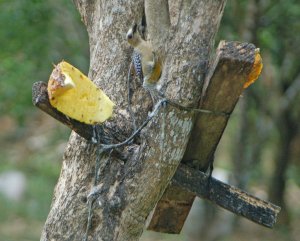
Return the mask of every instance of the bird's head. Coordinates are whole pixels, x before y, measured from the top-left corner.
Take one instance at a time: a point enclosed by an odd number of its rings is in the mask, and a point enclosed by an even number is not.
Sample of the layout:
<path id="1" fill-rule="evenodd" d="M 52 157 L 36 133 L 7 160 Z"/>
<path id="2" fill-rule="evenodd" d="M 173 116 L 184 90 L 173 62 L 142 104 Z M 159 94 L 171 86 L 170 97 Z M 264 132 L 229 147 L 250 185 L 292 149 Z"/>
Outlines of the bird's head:
<path id="1" fill-rule="evenodd" d="M 141 38 L 140 34 L 138 30 L 138 25 L 136 23 L 128 30 L 127 35 L 127 39 L 128 43 L 134 47 L 138 45 L 141 40 Z"/>

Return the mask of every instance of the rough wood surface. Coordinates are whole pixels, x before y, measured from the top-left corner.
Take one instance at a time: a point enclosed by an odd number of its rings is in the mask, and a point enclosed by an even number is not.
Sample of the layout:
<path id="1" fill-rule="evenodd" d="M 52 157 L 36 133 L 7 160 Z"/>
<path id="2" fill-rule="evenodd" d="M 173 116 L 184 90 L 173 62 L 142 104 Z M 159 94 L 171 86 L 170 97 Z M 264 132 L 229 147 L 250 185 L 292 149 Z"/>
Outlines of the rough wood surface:
<path id="1" fill-rule="evenodd" d="M 235 42 L 228 42 L 222 41 L 218 47 L 214 61 L 212 62 L 205 80 L 205 84 L 199 107 L 203 109 L 228 113 L 232 112 L 243 90 L 243 85 L 246 81 L 254 62 L 255 48 L 254 44 Z M 219 115 L 198 114 L 197 118 L 183 158 L 183 162 L 205 171 L 209 166 L 210 161 L 213 161 L 214 153 L 227 124 L 229 116 Z M 180 233 L 194 199 L 195 195 L 185 190 L 180 190 L 172 185 L 169 186 L 157 205 L 150 223 L 148 229 L 160 232 L 175 233 Z M 169 215 L 179 221 L 172 227 L 168 220 Z M 169 207 L 165 203 L 170 203 Z M 168 193 L 172 193 L 171 197 Z"/>
<path id="2" fill-rule="evenodd" d="M 226 113 L 230 113 L 233 111 L 236 104 L 244 89 L 244 84 L 247 80 L 254 62 L 255 52 L 255 47 L 252 43 L 231 42 L 221 41 L 217 50 L 216 58 L 211 67 L 206 78 L 200 105 L 201 109 L 206 109 L 214 111 L 221 111 Z M 199 114 L 197 118 L 193 132 L 189 141 L 188 147 L 183 158 L 184 162 L 188 162 L 192 160 L 197 160 L 196 164 L 199 165 L 199 169 L 207 169 L 209 163 L 213 158 L 214 153 L 224 131 L 230 116 L 221 116 Z"/>
<path id="3" fill-rule="evenodd" d="M 227 210 L 236 214 L 244 217 L 256 223 L 269 228 L 272 228 L 276 222 L 277 217 L 280 211 L 280 207 L 253 196 L 237 188 L 222 182 L 214 178 L 209 179 L 207 175 L 200 171 L 188 167 L 188 166 L 181 164 L 177 170 L 172 180 L 173 187 L 180 187 L 198 196 L 206 199 L 217 205 L 222 207 Z"/>
<path id="4" fill-rule="evenodd" d="M 126 148 L 126 162 L 113 153 L 109 159 L 107 154 L 102 156 L 100 161 L 99 182 L 95 188 L 94 184 L 95 162 L 97 158 L 97 147 L 74 133 L 70 137 L 69 143 L 64 155 L 61 173 L 54 192 L 54 196 L 50 211 L 42 233 L 41 240 L 82 240 L 85 234 L 88 214 L 87 196 L 94 190 L 98 190 L 96 200 L 93 207 L 93 216 L 88 236 L 89 240 L 138 240 L 142 232 L 147 217 L 163 193 L 175 172 L 183 156 L 193 124 L 194 116 L 192 112 L 179 110 L 168 105 L 163 112 L 151 121 L 139 139 Z M 104 1 L 96 0 L 74 0 L 88 31 L 90 48 L 90 63 L 89 78 L 102 88 L 117 106 L 114 119 L 104 124 L 116 132 L 128 137 L 132 130 L 129 114 L 127 110 L 127 93 L 126 84 L 128 68 L 132 51 L 125 39 L 125 34 L 134 21 L 139 23 L 144 7 L 144 1 L 140 0 L 123 1 L 119 0 Z M 195 106 L 199 100 L 208 59 L 224 8 L 224 1 L 209 0 L 184 1 L 184 7 L 178 9 L 179 15 L 179 21 L 178 25 L 170 27 L 171 33 L 164 43 L 159 45 L 165 47 L 164 66 L 161 80 L 166 97 L 187 106 Z M 135 93 L 139 93 L 133 101 L 138 123 L 145 118 L 149 109 L 145 109 L 145 103 L 152 101 L 137 85 Z M 156 1 L 152 1 L 153 9 L 159 9 Z M 162 122 L 164 116 L 166 119 L 163 131 Z M 152 40 L 157 36 L 147 36 Z"/>
<path id="5" fill-rule="evenodd" d="M 192 194 L 192 199 L 194 199 L 194 195 L 208 200 L 236 214 L 244 217 L 257 223 L 271 228 L 275 224 L 277 216 L 280 210 L 279 207 L 259 199 L 248 194 L 237 188 L 221 182 L 214 178 L 209 180 L 208 176 L 202 172 L 189 167 L 181 163 L 172 179 L 173 189 L 178 189 L 176 193 L 169 189 L 166 190 L 168 197 L 173 197 L 178 201 L 177 192 L 183 189 L 182 188 Z M 92 139 L 94 134 L 90 125 L 84 124 L 74 120 L 71 120 L 51 106 L 48 98 L 46 84 L 43 82 L 38 82 L 33 84 L 33 101 L 36 106 L 65 125 L 74 130 L 88 140 Z M 171 216 L 168 216 L 169 226 L 183 225 L 183 223 L 179 223 L 178 220 Z M 178 211 L 184 210 L 188 212 L 191 207 L 189 206 L 184 206 L 186 202 L 183 202 L 181 207 Z M 166 201 L 165 206 L 169 208 L 172 203 Z M 183 201 L 187 200 L 187 197 L 183 197 Z M 162 208 L 161 211 L 168 210 Z M 177 217 L 181 215 L 177 212 Z M 184 216 L 186 212 L 181 212 Z M 184 220 L 182 217 L 180 220 Z"/>

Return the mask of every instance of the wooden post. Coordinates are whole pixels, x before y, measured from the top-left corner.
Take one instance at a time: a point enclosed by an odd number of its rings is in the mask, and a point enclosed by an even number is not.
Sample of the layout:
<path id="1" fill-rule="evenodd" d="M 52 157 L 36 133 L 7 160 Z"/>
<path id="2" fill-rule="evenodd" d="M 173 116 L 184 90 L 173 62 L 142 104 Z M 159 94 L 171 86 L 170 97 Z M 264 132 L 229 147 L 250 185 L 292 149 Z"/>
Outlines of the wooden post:
<path id="1" fill-rule="evenodd" d="M 220 112 L 231 113 L 244 89 L 243 86 L 247 79 L 254 62 L 255 48 L 254 44 L 235 42 L 231 42 L 221 41 L 217 50 L 216 56 L 210 67 L 206 76 L 202 97 L 199 107 L 203 109 Z M 219 115 L 215 115 L 199 114 L 195 124 L 185 153 L 182 162 L 195 167 L 203 171 L 207 170 L 211 161 L 213 161 L 215 151 L 227 124 L 229 116 Z M 170 185 L 156 206 L 153 216 L 148 228 L 150 230 L 161 232 L 174 233 L 180 233 L 181 230 L 195 198 L 195 194 Z M 176 220 L 175 225 L 170 225 L 169 220 L 172 219 Z"/>

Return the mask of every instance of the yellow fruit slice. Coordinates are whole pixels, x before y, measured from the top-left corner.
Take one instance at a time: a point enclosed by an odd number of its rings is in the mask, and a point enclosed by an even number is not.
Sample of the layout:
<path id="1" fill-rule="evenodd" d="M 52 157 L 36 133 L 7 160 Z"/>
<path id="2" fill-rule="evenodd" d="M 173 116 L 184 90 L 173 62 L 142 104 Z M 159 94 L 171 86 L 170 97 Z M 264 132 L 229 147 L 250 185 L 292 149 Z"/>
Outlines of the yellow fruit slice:
<path id="1" fill-rule="evenodd" d="M 260 74 L 263 67 L 261 55 L 260 57 L 260 51 L 258 47 L 256 50 L 255 48 L 255 60 L 250 73 L 248 77 L 247 83 L 246 81 L 244 84 L 244 88 L 247 88 L 257 80 Z"/>
<path id="2" fill-rule="evenodd" d="M 63 61 L 56 65 L 50 76 L 48 83 L 48 94 L 51 105 L 59 111 L 68 116 L 74 119 L 87 124 L 95 124 L 102 123 L 112 116 L 114 104 L 104 92 L 100 89 L 86 76 L 76 68 L 64 61 Z"/>

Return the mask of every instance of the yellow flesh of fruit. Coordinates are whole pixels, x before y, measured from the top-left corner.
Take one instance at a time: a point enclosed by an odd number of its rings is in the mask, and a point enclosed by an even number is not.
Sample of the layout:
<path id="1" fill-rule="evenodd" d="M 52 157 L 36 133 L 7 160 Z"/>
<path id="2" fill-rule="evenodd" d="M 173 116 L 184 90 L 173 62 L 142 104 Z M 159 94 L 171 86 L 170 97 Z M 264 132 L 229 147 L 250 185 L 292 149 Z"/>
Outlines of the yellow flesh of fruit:
<path id="1" fill-rule="evenodd" d="M 260 74 L 263 67 L 262 60 L 259 50 L 260 49 L 256 49 L 255 52 L 255 58 L 254 63 L 251 70 L 250 74 L 249 74 L 247 82 L 244 83 L 244 88 L 247 88 L 257 80 Z"/>
<path id="2" fill-rule="evenodd" d="M 51 75 L 48 84 L 48 92 L 51 105 L 64 114 L 74 119 L 87 124 L 93 124 L 102 123 L 112 116 L 114 104 L 104 92 L 100 89 L 86 76 L 77 69 L 65 61 L 62 61 L 56 66 Z"/>

